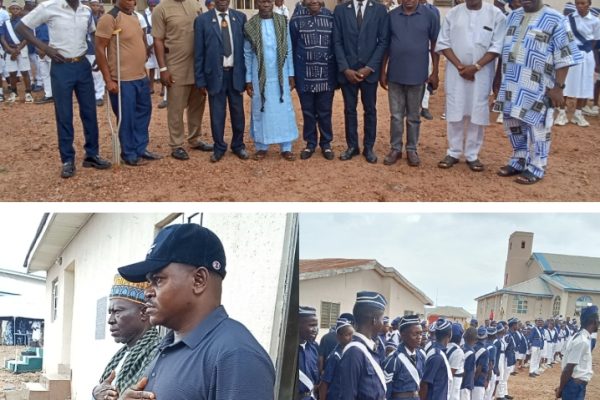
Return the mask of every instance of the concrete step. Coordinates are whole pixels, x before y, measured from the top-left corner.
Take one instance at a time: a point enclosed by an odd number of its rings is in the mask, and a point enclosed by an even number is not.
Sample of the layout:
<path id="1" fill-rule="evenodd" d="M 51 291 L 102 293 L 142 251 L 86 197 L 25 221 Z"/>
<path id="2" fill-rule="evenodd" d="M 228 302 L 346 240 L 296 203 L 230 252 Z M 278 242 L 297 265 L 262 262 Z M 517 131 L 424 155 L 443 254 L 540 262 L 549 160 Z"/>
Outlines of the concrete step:
<path id="1" fill-rule="evenodd" d="M 51 374 L 47 375 L 45 374 L 40 377 L 40 384 L 50 392 L 51 396 L 51 400 L 62 400 L 70 398 L 71 392 L 71 385 L 70 376 L 61 375 L 55 374 Z"/>
<path id="2" fill-rule="evenodd" d="M 32 400 L 50 400 L 50 391 L 40 383 L 36 382 L 27 382 L 26 385 L 27 393 L 28 397 L 25 399 Z"/>

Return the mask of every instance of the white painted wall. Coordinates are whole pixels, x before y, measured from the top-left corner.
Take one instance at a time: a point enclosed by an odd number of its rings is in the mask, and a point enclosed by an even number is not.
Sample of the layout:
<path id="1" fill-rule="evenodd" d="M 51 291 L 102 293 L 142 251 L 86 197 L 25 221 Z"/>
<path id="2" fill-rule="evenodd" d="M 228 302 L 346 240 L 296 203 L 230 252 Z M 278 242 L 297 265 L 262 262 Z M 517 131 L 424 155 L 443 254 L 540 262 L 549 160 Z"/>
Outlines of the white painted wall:
<path id="1" fill-rule="evenodd" d="M 55 265 L 48 273 L 46 297 L 50 305 L 51 284 L 55 278 L 59 277 L 59 314 L 56 321 L 50 322 L 50 307 L 47 307 L 46 341 L 44 367 L 48 374 L 59 373 L 59 364 L 67 364 L 72 372 L 72 396 L 74 400 L 87 399 L 108 361 L 120 346 L 114 343 L 105 324 L 105 340 L 95 340 L 97 299 L 108 295 L 118 267 L 144 259 L 155 235 L 157 223 L 167 218 L 168 214 L 95 214 L 63 252 L 61 265 Z M 285 251 L 284 235 L 288 216 L 284 214 L 204 214 L 203 225 L 216 232 L 223 242 L 227 258 L 227 276 L 224 281 L 223 303 L 231 317 L 245 324 L 270 354 L 275 364 L 279 349 L 277 345 L 280 326 L 274 325 L 274 319 L 281 321 L 282 304 L 278 299 L 281 283 L 288 265 L 282 262 Z M 70 298 L 64 287 L 67 266 L 73 271 L 72 319 L 64 317 L 68 314 Z"/>

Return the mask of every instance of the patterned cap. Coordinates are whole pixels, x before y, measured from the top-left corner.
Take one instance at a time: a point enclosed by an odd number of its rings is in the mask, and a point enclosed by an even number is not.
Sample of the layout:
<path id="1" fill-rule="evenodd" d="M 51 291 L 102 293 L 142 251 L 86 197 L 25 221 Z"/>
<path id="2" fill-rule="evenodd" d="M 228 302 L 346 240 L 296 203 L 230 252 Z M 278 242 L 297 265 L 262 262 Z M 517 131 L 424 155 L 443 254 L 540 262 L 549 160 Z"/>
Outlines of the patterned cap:
<path id="1" fill-rule="evenodd" d="M 383 321 L 384 325 L 388 325 L 389 323 L 389 318 L 388 316 L 384 316 L 383 319 Z"/>
<path id="2" fill-rule="evenodd" d="M 580 321 L 581 321 L 583 326 L 583 321 L 587 319 L 589 317 L 594 314 L 598 314 L 598 307 L 595 305 L 590 305 L 590 306 L 582 308 Z"/>
<path id="3" fill-rule="evenodd" d="M 486 339 L 487 337 L 487 330 L 485 326 L 480 326 L 477 330 L 477 338 L 480 339 Z"/>
<path id="4" fill-rule="evenodd" d="M 452 323 L 443 318 L 439 318 L 435 323 L 435 330 L 438 331 L 442 331 L 451 330 L 452 328 Z"/>
<path id="5" fill-rule="evenodd" d="M 519 321 L 518 319 L 513 317 L 508 320 L 508 325 L 509 327 L 514 325 L 518 323 Z"/>
<path id="6" fill-rule="evenodd" d="M 367 304 L 384 311 L 387 302 L 384 296 L 376 292 L 366 291 L 362 291 L 357 293 L 356 302 L 358 304 Z"/>
<path id="7" fill-rule="evenodd" d="M 399 323 L 399 327 L 402 331 L 403 328 L 415 325 L 420 325 L 420 321 L 418 316 L 416 315 L 408 315 L 401 318 Z"/>
<path id="8" fill-rule="evenodd" d="M 462 336 L 464 332 L 463 326 L 460 323 L 456 322 L 452 324 L 452 336 L 455 337 L 462 337 Z"/>
<path id="9" fill-rule="evenodd" d="M 505 326 L 504 326 L 503 322 L 499 322 L 496 327 L 496 332 L 499 333 L 504 331 L 505 330 Z"/>
<path id="10" fill-rule="evenodd" d="M 348 320 L 343 318 L 339 318 L 336 322 L 336 333 L 342 328 L 348 326 L 352 326 L 352 324 Z"/>
<path id="11" fill-rule="evenodd" d="M 344 313 L 340 314 L 339 318 L 348 320 L 352 325 L 354 322 L 354 318 L 353 314 L 349 313 Z"/>
<path id="12" fill-rule="evenodd" d="M 496 327 L 491 326 L 489 327 L 488 327 L 486 331 L 487 331 L 487 335 L 489 336 L 494 335 L 498 332 L 497 331 Z"/>
<path id="13" fill-rule="evenodd" d="M 127 300 L 132 301 L 139 304 L 145 304 L 145 299 L 144 290 L 148 288 L 151 285 L 147 282 L 141 282 L 137 283 L 131 282 L 123 278 L 121 275 L 117 274 L 114 278 L 114 282 L 110 292 L 109 299 L 123 299 Z"/>

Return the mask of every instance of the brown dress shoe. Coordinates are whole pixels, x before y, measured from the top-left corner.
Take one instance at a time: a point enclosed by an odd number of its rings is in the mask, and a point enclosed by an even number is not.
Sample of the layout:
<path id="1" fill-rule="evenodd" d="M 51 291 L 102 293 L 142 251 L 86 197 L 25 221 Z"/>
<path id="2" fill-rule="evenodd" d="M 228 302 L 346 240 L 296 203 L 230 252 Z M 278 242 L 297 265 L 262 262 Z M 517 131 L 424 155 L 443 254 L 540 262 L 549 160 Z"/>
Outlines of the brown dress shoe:
<path id="1" fill-rule="evenodd" d="M 407 151 L 407 161 L 409 166 L 411 166 L 415 167 L 420 165 L 420 160 L 416 151 Z"/>
<path id="2" fill-rule="evenodd" d="M 262 160 L 266 157 L 267 151 L 265 150 L 259 150 L 254 153 L 253 158 L 255 160 Z"/>
<path id="3" fill-rule="evenodd" d="M 296 157 L 291 151 L 283 151 L 285 152 L 281 152 L 281 157 L 286 160 L 289 161 L 293 161 L 297 158 Z"/>
<path id="4" fill-rule="evenodd" d="M 401 151 L 393 149 L 391 149 L 384 159 L 384 165 L 391 165 L 396 164 L 397 160 L 401 158 Z"/>

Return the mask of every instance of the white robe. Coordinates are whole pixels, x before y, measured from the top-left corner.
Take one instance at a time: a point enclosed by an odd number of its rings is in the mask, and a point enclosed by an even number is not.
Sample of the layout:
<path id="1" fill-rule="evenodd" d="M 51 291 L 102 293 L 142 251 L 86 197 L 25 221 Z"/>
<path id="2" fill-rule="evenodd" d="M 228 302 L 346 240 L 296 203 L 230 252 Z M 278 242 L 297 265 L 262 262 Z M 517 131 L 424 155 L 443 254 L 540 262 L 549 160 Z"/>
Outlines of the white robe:
<path id="1" fill-rule="evenodd" d="M 505 17 L 499 9 L 490 4 L 483 2 L 481 10 L 469 10 L 464 3 L 451 9 L 446 16 L 438 37 L 435 50 L 438 53 L 445 49 L 451 48 L 463 65 L 474 65 L 487 52 L 501 54 L 505 31 Z M 497 59 L 486 65 L 475 74 L 475 81 L 471 82 L 460 77 L 457 68 L 450 62 L 446 63 L 445 83 L 446 97 L 446 120 L 450 122 L 457 122 L 462 120 L 464 116 L 470 116 L 472 123 L 479 125 L 489 125 L 489 109 L 488 98 L 492 88 Z"/>

